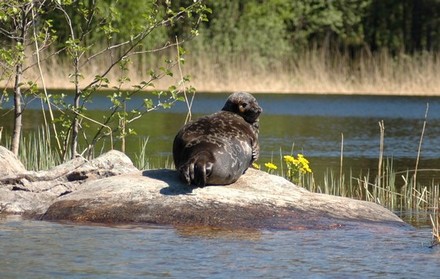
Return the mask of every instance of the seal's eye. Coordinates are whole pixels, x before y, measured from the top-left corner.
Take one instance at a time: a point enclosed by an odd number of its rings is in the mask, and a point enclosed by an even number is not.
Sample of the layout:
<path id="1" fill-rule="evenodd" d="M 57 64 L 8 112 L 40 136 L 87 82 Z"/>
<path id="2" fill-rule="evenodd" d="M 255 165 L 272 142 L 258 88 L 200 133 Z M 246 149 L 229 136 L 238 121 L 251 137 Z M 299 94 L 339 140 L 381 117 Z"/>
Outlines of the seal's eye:
<path id="1" fill-rule="evenodd" d="M 239 106 L 239 111 L 242 113 L 244 113 L 246 110 L 247 105 L 249 104 L 246 103 L 240 103 Z"/>

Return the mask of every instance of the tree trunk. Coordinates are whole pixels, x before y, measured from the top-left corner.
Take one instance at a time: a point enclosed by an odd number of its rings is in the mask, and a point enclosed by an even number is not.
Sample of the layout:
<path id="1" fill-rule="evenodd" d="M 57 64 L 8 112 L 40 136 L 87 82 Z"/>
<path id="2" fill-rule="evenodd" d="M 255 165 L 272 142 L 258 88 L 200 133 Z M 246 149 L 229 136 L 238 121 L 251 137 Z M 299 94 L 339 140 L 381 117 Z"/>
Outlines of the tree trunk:
<path id="1" fill-rule="evenodd" d="M 14 128 L 11 141 L 11 150 L 17 157 L 20 146 L 20 141 L 22 129 L 22 94 L 20 86 L 21 86 L 23 73 L 23 60 L 20 60 L 15 67 L 14 99 Z M 16 30 L 20 32 L 19 36 L 15 39 L 18 47 L 21 43 L 22 48 L 26 46 L 26 39 L 28 24 L 27 11 L 33 7 L 31 3 L 30 6 L 26 5 L 22 7 L 21 16 L 17 22 Z M 24 56 L 24 50 L 23 52 L 23 58 Z"/>
<path id="2" fill-rule="evenodd" d="M 72 130 L 71 153 L 71 159 L 75 158 L 78 154 L 77 150 L 78 148 L 78 139 L 80 124 L 79 114 L 81 94 L 81 91 L 79 87 L 79 57 L 78 53 L 75 53 L 74 64 L 74 68 L 75 74 L 74 79 L 75 89 L 75 93 L 73 105 L 74 114 L 72 124 Z"/>
<path id="3" fill-rule="evenodd" d="M 72 125 L 72 131 L 71 152 L 71 157 L 72 159 L 76 157 L 78 153 L 77 154 L 78 143 L 79 125 L 80 127 L 79 118 L 77 112 L 79 108 L 80 102 L 80 93 L 79 88 L 76 88 L 76 90 L 74 100 L 74 113 Z"/>
<path id="4" fill-rule="evenodd" d="M 18 155 L 22 126 L 22 108 L 21 99 L 22 97 L 20 85 L 22 77 L 22 65 L 20 62 L 16 67 L 15 81 L 14 88 L 14 127 L 11 144 L 11 151 L 16 155 Z"/>

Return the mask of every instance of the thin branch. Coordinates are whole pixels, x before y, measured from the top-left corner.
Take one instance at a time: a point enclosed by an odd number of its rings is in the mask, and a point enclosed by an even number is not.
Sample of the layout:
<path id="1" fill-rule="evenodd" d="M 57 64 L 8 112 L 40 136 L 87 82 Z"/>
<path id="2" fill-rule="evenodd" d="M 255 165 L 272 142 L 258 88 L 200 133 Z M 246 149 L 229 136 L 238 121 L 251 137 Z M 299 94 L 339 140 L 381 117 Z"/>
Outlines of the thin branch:
<path id="1" fill-rule="evenodd" d="M 382 172 L 383 159 L 384 147 L 384 132 L 385 130 L 384 121 L 382 120 L 377 123 L 379 123 L 380 131 L 380 141 L 379 152 L 378 171 L 377 180 L 378 186 L 380 189 L 381 185 L 381 176 L 383 175 Z"/>
<path id="2" fill-rule="evenodd" d="M 120 48 L 128 44 L 132 44 L 128 49 L 124 51 L 122 55 L 121 55 L 105 70 L 103 74 L 99 75 L 104 78 L 111 70 L 116 65 L 123 59 L 129 55 L 135 47 L 137 47 L 140 43 L 143 40 L 153 31 L 157 28 L 168 24 L 175 19 L 179 17 L 185 13 L 185 10 L 182 10 L 177 13 L 171 17 L 161 21 L 151 26 L 147 29 L 141 32 L 134 36 L 132 40 L 130 40 L 108 47 L 93 55 L 86 59 L 86 60 L 81 66 L 81 67 L 91 60 L 98 56 L 103 54 L 113 49 Z M 87 85 L 84 89 L 85 90 L 89 88 L 98 82 L 96 79 Z M 193 3 L 195 4 L 190 5 L 187 9 L 189 9 L 198 3 Z"/>
<path id="3" fill-rule="evenodd" d="M 48 60 L 52 57 L 57 55 L 66 50 L 66 47 L 64 47 L 62 48 L 57 51 L 50 54 L 42 59 L 39 60 L 42 62 L 44 62 Z M 25 71 L 37 65 L 39 63 L 35 62 L 34 63 L 29 65 L 30 66 L 25 67 L 23 71 Z"/>
<path id="4" fill-rule="evenodd" d="M 188 110 L 185 121 L 185 124 L 190 121 L 192 117 L 192 113 L 191 111 L 194 98 L 194 93 L 190 102 L 188 99 L 188 98 L 185 86 L 185 80 L 183 76 L 183 72 L 181 66 L 181 59 L 179 47 L 179 42 L 177 36 L 176 37 L 176 45 L 177 53 L 178 69 L 180 74 L 181 80 L 181 86 L 183 93 L 186 105 Z"/>
<path id="5" fill-rule="evenodd" d="M 37 36 L 35 27 L 34 29 L 33 27 L 33 33 L 36 51 L 37 63 L 36 61 L 38 68 L 40 77 L 42 84 L 43 90 L 48 107 L 50 117 L 52 124 L 52 128 L 54 132 L 56 141 L 58 146 L 58 150 L 60 153 L 62 149 L 61 146 L 56 127 L 54 120 L 54 117 L 50 101 L 47 90 L 43 73 L 41 66 L 41 63 L 39 53 L 40 53 Z M 36 17 L 34 9 L 32 10 L 32 18 L 34 22 Z M 44 117 L 45 115 L 44 110 L 44 106 L 42 109 L 43 113 Z M 47 122 L 46 125 L 47 127 Z"/>

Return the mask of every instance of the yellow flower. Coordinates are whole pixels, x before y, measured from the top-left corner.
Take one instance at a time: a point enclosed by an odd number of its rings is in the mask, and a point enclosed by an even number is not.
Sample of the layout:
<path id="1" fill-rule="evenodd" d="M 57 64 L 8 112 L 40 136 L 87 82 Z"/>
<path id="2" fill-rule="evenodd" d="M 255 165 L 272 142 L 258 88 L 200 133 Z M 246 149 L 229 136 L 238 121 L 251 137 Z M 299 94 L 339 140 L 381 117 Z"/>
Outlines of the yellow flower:
<path id="1" fill-rule="evenodd" d="M 268 163 L 265 163 L 265 165 L 268 169 L 269 170 L 276 170 L 277 168 L 278 167 L 274 164 L 270 162 L 266 162 Z"/>
<path id="2" fill-rule="evenodd" d="M 286 163 L 290 163 L 294 164 L 296 160 L 293 156 L 289 155 L 285 155 L 284 158 L 284 159 Z"/>
<path id="3" fill-rule="evenodd" d="M 306 165 L 304 166 L 305 172 L 313 173 L 312 172 L 312 171 L 310 167 L 308 166 L 310 165 Z"/>
<path id="4" fill-rule="evenodd" d="M 307 172 L 306 168 L 303 167 L 299 169 L 300 173 L 303 174 L 307 173 Z"/>
<path id="5" fill-rule="evenodd" d="M 253 168 L 260 170 L 260 168 L 261 168 L 259 164 L 255 162 L 253 162 L 252 165 Z"/>
<path id="6" fill-rule="evenodd" d="M 302 154 L 298 154 L 298 160 L 301 164 L 306 165 L 310 164 L 309 163 L 309 162 Z"/>
<path id="7" fill-rule="evenodd" d="M 305 158 L 303 154 L 298 154 L 296 159 L 294 156 L 290 155 L 286 155 L 283 157 L 285 162 L 287 166 L 288 171 L 287 174 L 290 179 L 294 179 L 298 174 L 300 175 L 308 173 L 311 173 L 312 171 L 309 165 L 309 161 Z"/>

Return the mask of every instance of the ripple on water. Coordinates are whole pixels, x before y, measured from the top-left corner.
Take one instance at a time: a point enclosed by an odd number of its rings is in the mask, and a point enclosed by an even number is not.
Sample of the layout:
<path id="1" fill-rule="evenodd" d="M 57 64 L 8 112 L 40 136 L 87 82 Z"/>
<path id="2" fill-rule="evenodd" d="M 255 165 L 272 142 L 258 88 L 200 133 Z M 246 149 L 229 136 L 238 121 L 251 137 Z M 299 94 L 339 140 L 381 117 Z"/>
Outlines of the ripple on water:
<path id="1" fill-rule="evenodd" d="M 401 229 L 380 230 L 356 229 L 285 231 L 227 231 L 203 228 L 184 228 L 176 229 L 168 227 L 146 226 L 128 226 L 112 227 L 64 224 L 23 220 L 16 217 L 8 217 L 0 220 L 0 278 L 53 277 L 103 277 L 107 278 L 186 277 L 234 278 L 239 277 L 276 278 L 296 276 L 294 277 L 369 277 L 432 278 L 440 274 L 440 248 L 428 248 L 431 238 L 430 231 L 426 229 L 409 230 Z"/>

